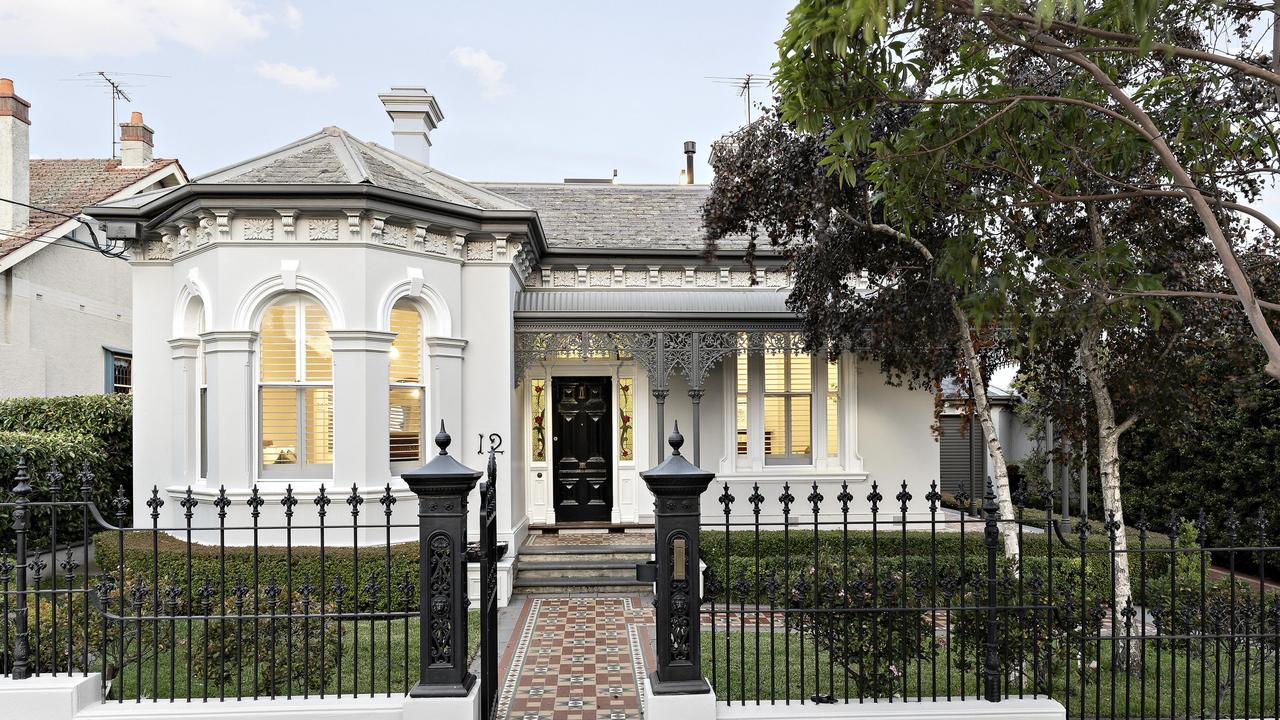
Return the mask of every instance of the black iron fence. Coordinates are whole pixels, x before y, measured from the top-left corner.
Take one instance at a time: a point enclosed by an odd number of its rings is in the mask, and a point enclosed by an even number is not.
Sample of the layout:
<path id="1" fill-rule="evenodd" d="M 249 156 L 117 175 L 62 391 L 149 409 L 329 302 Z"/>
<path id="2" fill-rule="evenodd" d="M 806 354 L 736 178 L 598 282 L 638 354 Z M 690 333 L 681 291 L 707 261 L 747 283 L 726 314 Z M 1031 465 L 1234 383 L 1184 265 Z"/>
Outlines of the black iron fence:
<path id="1" fill-rule="evenodd" d="M 119 494 L 105 513 L 87 494 L 79 501 L 44 500 L 21 465 L 11 495 L 0 502 L 0 533 L 6 541 L 0 549 L 0 675 L 21 679 L 41 675 L 101 673 L 103 697 L 116 702 L 211 701 L 248 698 L 466 694 L 476 679 L 467 671 L 478 644 L 496 648 L 496 468 L 491 460 L 481 494 L 482 546 L 466 547 L 466 498 L 480 474 L 456 463 L 445 453 L 450 440 L 442 428 L 437 459 L 405 478 L 419 501 L 418 513 L 396 512 L 398 499 L 389 484 L 380 493 L 322 486 L 267 495 L 256 486 L 238 495 L 221 488 L 204 497 L 192 487 L 174 498 L 154 487 L 145 502 L 150 523 L 142 527 L 125 527 L 132 511 L 130 498 Z M 466 566 L 480 561 L 482 611 L 468 614 Z M 32 518 L 38 515 L 49 532 L 31 535 Z M 486 667 L 485 693 L 496 696 L 492 672 Z M 76 518 L 74 536 L 59 533 L 67 518 Z M 178 512 L 165 513 L 165 504 L 175 502 Z"/>
<path id="2" fill-rule="evenodd" d="M 757 483 L 747 494 L 725 482 L 716 495 L 724 522 L 702 526 L 703 589 L 701 622 L 703 665 L 719 699 L 735 703 L 857 703 L 1050 697 L 1066 705 L 1069 717 L 1276 717 L 1280 709 L 1280 593 L 1264 579 L 1280 548 L 1270 543 L 1265 520 L 1227 523 L 1226 537 L 1209 538 L 1204 521 L 1171 518 L 1156 531 L 1145 520 L 1125 528 L 1115 521 L 1066 524 L 1055 520 L 1053 495 L 1015 497 L 1015 518 L 1001 518 L 989 487 L 976 516 L 942 508 L 936 485 L 922 498 L 915 498 L 904 484 L 889 498 L 874 483 L 858 497 L 847 483 L 834 487 L 785 485 L 771 498 Z M 1246 557 L 1260 570 L 1255 576 L 1236 571 Z"/>

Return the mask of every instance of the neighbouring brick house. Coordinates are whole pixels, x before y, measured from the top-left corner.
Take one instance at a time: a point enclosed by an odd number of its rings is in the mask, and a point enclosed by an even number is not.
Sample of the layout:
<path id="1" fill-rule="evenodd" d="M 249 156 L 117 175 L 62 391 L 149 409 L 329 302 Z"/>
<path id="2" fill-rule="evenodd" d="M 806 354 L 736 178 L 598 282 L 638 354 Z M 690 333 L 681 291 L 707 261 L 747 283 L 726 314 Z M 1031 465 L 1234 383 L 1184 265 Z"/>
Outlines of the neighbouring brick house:
<path id="1" fill-rule="evenodd" d="M 132 311 L 131 268 L 126 260 L 98 253 L 89 227 L 77 217 L 87 205 L 126 198 L 146 191 L 183 184 L 187 179 L 177 159 L 152 159 L 152 133 L 138 113 L 121 126 L 121 159 L 33 159 L 29 157 L 30 105 L 14 93 L 12 81 L 0 79 L 0 397 L 45 396 L 129 391 L 131 386 Z M 95 228 L 100 244 L 106 237 Z"/>

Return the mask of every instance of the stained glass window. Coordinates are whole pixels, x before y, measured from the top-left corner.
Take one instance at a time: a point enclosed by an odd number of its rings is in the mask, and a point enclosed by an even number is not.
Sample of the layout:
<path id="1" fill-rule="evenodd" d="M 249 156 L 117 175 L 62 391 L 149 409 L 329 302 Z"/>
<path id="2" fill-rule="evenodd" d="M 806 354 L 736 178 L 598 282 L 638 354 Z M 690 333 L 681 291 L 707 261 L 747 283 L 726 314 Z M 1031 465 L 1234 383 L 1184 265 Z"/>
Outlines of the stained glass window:
<path id="1" fill-rule="evenodd" d="M 630 461 L 634 459 L 633 404 L 634 380 L 630 377 L 619 377 L 618 419 L 619 423 L 619 461 Z"/>
<path id="2" fill-rule="evenodd" d="M 546 380 L 541 378 L 537 378 L 530 381 L 531 403 L 532 449 L 532 459 L 536 462 L 542 462 L 546 460 Z"/>

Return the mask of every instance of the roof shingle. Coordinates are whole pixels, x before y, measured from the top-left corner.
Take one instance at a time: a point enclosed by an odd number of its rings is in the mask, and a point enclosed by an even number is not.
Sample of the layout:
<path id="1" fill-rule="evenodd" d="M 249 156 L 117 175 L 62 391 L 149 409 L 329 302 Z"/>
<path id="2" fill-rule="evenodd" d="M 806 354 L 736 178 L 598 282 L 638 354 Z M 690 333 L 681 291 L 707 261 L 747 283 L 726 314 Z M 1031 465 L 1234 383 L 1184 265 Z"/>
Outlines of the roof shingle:
<path id="1" fill-rule="evenodd" d="M 664 251 L 702 251 L 706 242 L 701 210 L 710 192 L 708 185 L 632 185 L 601 183 L 478 183 L 482 187 L 517 201 L 537 211 L 549 246 L 556 249 L 573 250 L 617 250 L 650 249 Z M 719 243 L 721 249 L 734 250 L 746 248 L 746 237 L 725 239 Z"/>
<path id="2" fill-rule="evenodd" d="M 147 166 L 135 168 L 121 168 L 119 159 L 32 159 L 30 163 L 30 205 L 72 215 L 80 213 L 84 207 L 100 202 L 167 166 L 177 163 L 175 159 L 157 159 Z M 17 236 L 0 236 L 0 258 L 36 240 L 68 219 L 60 215 L 33 209 L 30 214 L 29 227 Z"/>

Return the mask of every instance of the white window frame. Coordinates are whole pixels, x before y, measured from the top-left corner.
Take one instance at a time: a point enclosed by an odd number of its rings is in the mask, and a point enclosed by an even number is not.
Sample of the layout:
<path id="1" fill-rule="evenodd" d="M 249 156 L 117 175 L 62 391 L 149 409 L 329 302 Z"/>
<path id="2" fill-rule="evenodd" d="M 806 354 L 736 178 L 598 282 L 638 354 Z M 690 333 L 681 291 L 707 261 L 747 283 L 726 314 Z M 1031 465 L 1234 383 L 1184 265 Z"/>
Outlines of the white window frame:
<path id="1" fill-rule="evenodd" d="M 397 306 L 406 306 L 418 314 L 419 322 L 418 332 L 419 362 L 419 382 L 391 382 L 390 377 L 390 362 L 388 362 L 388 428 L 390 424 L 390 392 L 397 389 L 420 390 L 420 408 L 418 450 L 418 458 L 410 460 L 395 460 L 388 457 L 391 473 L 398 476 L 407 471 L 415 470 L 426 461 L 427 432 L 430 427 L 427 376 L 429 366 L 425 339 L 426 335 L 427 317 L 418 303 L 406 298 L 394 302 L 390 311 L 394 313 Z M 388 315 L 386 327 L 391 328 L 391 319 Z"/>
<path id="2" fill-rule="evenodd" d="M 839 447 L 829 451 L 827 445 L 827 356 L 819 354 L 811 357 L 810 426 L 812 455 L 807 462 L 768 462 L 764 452 L 764 353 L 747 353 L 747 453 L 738 454 L 737 399 L 737 356 L 725 362 L 725 392 L 727 400 L 727 445 L 725 456 L 729 472 L 772 474 L 809 471 L 860 471 L 862 460 L 851 450 L 855 408 L 852 399 L 857 391 L 853 365 L 846 353 L 834 361 L 841 376 L 836 404 L 839 414 L 836 436 Z"/>
<path id="3" fill-rule="evenodd" d="M 256 354 L 257 360 L 255 371 L 257 414 L 257 435 L 255 448 L 259 477 L 266 480 L 281 479 L 331 479 L 333 475 L 333 462 L 322 464 L 305 463 L 308 454 L 309 429 L 307 422 L 305 394 L 311 388 L 327 388 L 332 396 L 334 392 L 333 373 L 327 382 L 305 380 L 292 382 L 262 381 L 262 349 L 261 328 L 265 313 L 258 323 L 259 335 Z M 289 388 L 294 390 L 296 424 L 295 429 L 297 462 L 292 464 L 269 465 L 263 462 L 263 391 L 268 388 Z M 328 310 L 317 299 L 301 293 L 293 293 L 275 299 L 271 307 L 291 302 L 296 304 L 295 321 L 295 377 L 306 377 L 306 321 L 304 303 L 313 303 L 328 314 Z"/>

